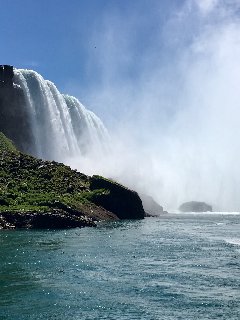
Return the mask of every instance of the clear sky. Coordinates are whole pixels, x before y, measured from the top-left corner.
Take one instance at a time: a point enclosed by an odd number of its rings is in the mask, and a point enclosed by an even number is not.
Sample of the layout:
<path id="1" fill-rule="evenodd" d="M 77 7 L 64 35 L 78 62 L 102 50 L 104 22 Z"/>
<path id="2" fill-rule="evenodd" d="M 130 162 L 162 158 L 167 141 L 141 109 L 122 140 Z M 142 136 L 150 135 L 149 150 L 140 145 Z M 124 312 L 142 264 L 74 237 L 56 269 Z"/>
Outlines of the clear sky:
<path id="1" fill-rule="evenodd" d="M 165 60 L 169 60 L 174 49 L 169 42 L 166 28 L 184 4 L 184 0 L 71 0 L 67 1 L 63 0 L 0 0 L 0 22 L 1 50 L 0 55 L 2 64 L 12 64 L 19 68 L 33 69 L 55 83 L 61 91 L 76 95 L 81 98 L 87 103 L 92 102 L 89 96 L 93 94 L 94 89 L 104 89 L 107 82 L 119 87 L 123 83 L 135 81 L 145 72 L 144 68 L 152 68 L 156 58 L 161 59 L 163 65 Z"/>
<path id="2" fill-rule="evenodd" d="M 147 79 L 151 73 L 155 76 L 157 70 L 162 72 L 167 81 L 172 81 L 173 71 L 168 69 L 175 65 L 175 72 L 174 77 L 181 77 L 177 68 L 178 60 L 182 59 L 193 43 L 208 27 L 218 23 L 221 19 L 225 20 L 235 14 L 239 8 L 238 0 L 111 0 L 20 0 L 0 0 L 0 27 L 1 43 L 0 60 L 2 64 L 12 64 L 19 68 L 34 69 L 57 85 L 60 91 L 75 95 L 88 105 L 97 111 L 101 109 L 105 120 L 107 117 L 105 108 L 116 116 L 116 94 L 108 95 L 118 88 L 122 88 L 121 96 L 129 96 L 129 87 L 132 92 L 142 90 L 142 78 Z M 101 97 L 107 92 L 106 98 Z M 167 88 L 164 94 L 168 94 Z"/>
<path id="3" fill-rule="evenodd" d="M 83 92 L 85 87 L 91 87 L 94 82 L 98 82 L 102 80 L 103 49 L 99 42 L 108 43 L 106 50 L 106 60 L 112 56 L 108 57 L 111 43 L 115 47 L 111 49 L 117 57 L 114 58 L 116 63 L 121 65 L 122 72 L 126 77 L 137 76 L 141 57 L 154 50 L 160 29 L 181 1 L 155 0 L 45 0 L 38 1 L 34 0 L 0 0 L 1 11 L 0 9 L 1 63 L 12 64 L 16 67 L 34 69 L 50 80 L 54 81 L 62 89 L 68 86 L 68 83 L 73 82 L 79 85 L 79 89 Z M 128 40 L 130 36 L 133 41 L 131 45 L 131 51 L 123 52 Z"/>

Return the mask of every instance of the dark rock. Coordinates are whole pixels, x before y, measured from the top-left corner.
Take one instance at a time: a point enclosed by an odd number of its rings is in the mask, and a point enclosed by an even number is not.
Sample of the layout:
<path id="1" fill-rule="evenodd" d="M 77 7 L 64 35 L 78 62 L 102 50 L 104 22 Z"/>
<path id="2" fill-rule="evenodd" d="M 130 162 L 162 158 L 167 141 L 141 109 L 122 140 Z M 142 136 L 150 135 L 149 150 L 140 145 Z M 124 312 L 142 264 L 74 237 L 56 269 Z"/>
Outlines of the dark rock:
<path id="1" fill-rule="evenodd" d="M 75 216 L 83 216 L 84 214 L 85 213 L 81 212 L 80 211 L 75 209 L 64 203 L 59 201 L 60 200 L 55 200 L 54 202 L 49 204 L 49 207 L 51 207 L 55 208 L 60 209 Z"/>
<path id="2" fill-rule="evenodd" d="M 31 126 L 31 121 L 23 91 L 20 87 L 16 86 L 2 85 L 0 87 L 0 131 L 4 133 L 7 137 L 13 141 L 19 150 L 27 153 L 31 153 L 35 147 L 35 142 L 33 138 Z M 2 75 L 0 70 L 0 79 Z"/>
<path id="3" fill-rule="evenodd" d="M 96 204 L 101 206 L 107 210 L 112 212 L 117 215 L 118 219 L 143 219 L 145 215 L 141 200 L 139 196 L 136 192 L 129 189 L 115 182 L 105 178 L 98 176 L 94 176 L 90 178 L 90 190 L 95 191 L 99 190 L 99 192 L 93 193 L 91 200 Z"/>
<path id="4" fill-rule="evenodd" d="M 3 87 L 12 87 L 13 85 L 13 76 L 14 78 L 13 66 L 7 65 L 0 65 L 0 86 Z"/>
<path id="5" fill-rule="evenodd" d="M 164 211 L 162 206 L 157 203 L 152 197 L 144 194 L 140 194 L 140 197 L 142 201 L 143 207 L 146 213 L 146 216 L 155 216 L 157 215 L 166 213 L 166 211 Z"/>
<path id="6" fill-rule="evenodd" d="M 2 198 L 0 198 L 0 206 L 5 206 L 9 205 L 8 201 L 6 199 Z"/>
<path id="7" fill-rule="evenodd" d="M 212 206 L 203 202 L 193 201 L 189 201 L 191 202 L 186 202 L 182 204 L 179 208 L 180 211 L 185 212 L 203 212 L 212 211 Z"/>
<path id="8" fill-rule="evenodd" d="M 60 229 L 82 227 L 95 227 L 96 225 L 94 221 L 90 218 L 82 216 L 81 217 L 77 216 L 71 215 L 62 210 L 57 209 L 47 212 L 30 212 L 24 213 L 18 212 L 12 213 L 14 212 L 2 212 L 0 216 L 0 229 L 8 229 L 25 228 L 32 229 L 30 228 L 39 229 Z"/>
<path id="9" fill-rule="evenodd" d="M 74 187 L 70 184 L 67 188 L 67 192 L 70 193 L 74 192 Z"/>
<path id="10" fill-rule="evenodd" d="M 3 65 L 0 65 L 0 84 L 3 85 L 4 79 L 4 69 Z"/>
<path id="11" fill-rule="evenodd" d="M 5 85 L 9 86 L 13 86 L 13 76 L 14 78 L 13 66 L 8 65 L 4 65 L 4 81 Z"/>

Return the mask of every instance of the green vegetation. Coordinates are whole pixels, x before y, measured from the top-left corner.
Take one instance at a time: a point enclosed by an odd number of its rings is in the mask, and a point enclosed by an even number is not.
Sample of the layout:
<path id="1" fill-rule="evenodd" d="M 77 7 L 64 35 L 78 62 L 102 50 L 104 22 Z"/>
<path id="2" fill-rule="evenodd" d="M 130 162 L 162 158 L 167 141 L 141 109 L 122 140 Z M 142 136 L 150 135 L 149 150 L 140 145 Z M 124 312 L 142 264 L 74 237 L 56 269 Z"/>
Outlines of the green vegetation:
<path id="1" fill-rule="evenodd" d="M 10 139 L 8 139 L 1 131 L 0 134 L 0 152 L 2 151 L 6 151 L 11 152 L 18 153 L 17 149 L 16 148 Z"/>
<path id="2" fill-rule="evenodd" d="M 20 215 L 22 220 L 23 215 L 31 214 L 24 226 L 31 224 L 30 220 L 37 214 L 48 214 L 48 220 L 51 214 L 64 214 L 78 219 L 84 217 L 91 220 L 118 219 L 118 215 L 119 211 L 117 202 L 125 203 L 125 206 L 120 205 L 119 208 L 123 208 L 126 212 L 124 217 L 131 218 L 131 214 L 127 213 L 126 205 L 131 207 L 132 196 L 133 192 L 112 181 L 99 176 L 90 177 L 74 170 L 64 164 L 51 161 L 44 161 L 22 153 L 18 152 L 10 140 L 0 133 L 0 228 L 2 227 L 1 222 L 1 217 L 9 218 Z M 143 212 L 140 200 L 140 209 L 142 210 L 140 218 L 142 218 Z M 136 218 L 136 208 L 132 207 L 135 211 L 133 218 Z M 134 193 L 135 198 L 137 193 Z"/>

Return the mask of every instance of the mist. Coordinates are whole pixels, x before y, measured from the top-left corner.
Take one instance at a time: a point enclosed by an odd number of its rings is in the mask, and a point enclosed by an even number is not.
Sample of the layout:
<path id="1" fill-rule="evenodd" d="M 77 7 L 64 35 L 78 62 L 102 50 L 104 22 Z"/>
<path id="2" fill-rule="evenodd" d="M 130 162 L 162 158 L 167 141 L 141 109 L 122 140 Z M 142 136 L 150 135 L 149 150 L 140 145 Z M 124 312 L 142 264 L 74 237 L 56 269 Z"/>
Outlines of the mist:
<path id="1" fill-rule="evenodd" d="M 145 16 L 141 18 L 144 8 L 140 6 L 134 12 L 120 12 L 109 9 L 104 17 L 99 17 L 98 28 L 92 33 L 92 41 L 96 47 L 95 52 L 89 52 L 89 68 L 97 68 L 100 74 L 94 86 L 86 93 L 84 102 L 94 110 L 107 126 L 111 137 L 110 150 L 101 155 L 93 150 L 89 159 L 71 159 L 71 164 L 82 171 L 91 174 L 100 174 L 117 180 L 133 189 L 151 196 L 168 210 L 176 210 L 182 202 L 194 200 L 204 201 L 212 205 L 215 211 L 240 211 L 240 168 L 238 161 L 240 154 L 240 128 L 239 124 L 240 112 L 239 106 L 240 102 L 240 28 L 239 13 L 240 6 L 237 1 L 200 0 L 181 1 L 172 8 L 164 8 L 162 1 L 151 1 Z M 147 39 L 143 41 L 142 36 L 144 32 Z"/>

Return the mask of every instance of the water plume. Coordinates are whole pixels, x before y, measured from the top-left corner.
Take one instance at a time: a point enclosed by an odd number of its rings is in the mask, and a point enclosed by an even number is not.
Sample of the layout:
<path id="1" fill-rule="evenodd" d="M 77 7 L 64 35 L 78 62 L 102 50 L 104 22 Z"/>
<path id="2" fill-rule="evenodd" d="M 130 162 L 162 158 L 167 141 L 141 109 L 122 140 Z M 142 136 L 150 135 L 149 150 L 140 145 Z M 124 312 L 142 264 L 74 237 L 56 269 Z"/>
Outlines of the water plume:
<path id="1" fill-rule="evenodd" d="M 148 49 L 141 48 L 141 59 L 136 55 L 135 63 L 140 71 L 130 76 L 126 73 L 132 65 L 134 56 L 140 47 L 133 47 L 134 39 L 147 25 L 141 18 L 137 21 L 134 16 L 125 21 L 124 27 L 120 28 L 123 17 L 120 13 L 109 20 L 105 19 L 102 28 L 94 39 L 100 56 L 104 55 L 108 63 L 102 63 L 99 57 L 91 57 L 102 71 L 102 79 L 94 89 L 94 96 L 89 93 L 89 103 L 97 109 L 102 110 L 103 117 L 111 130 L 114 149 L 104 157 L 104 161 L 96 163 L 90 161 L 86 165 L 86 170 L 94 171 L 115 178 L 133 188 L 152 196 L 167 209 L 176 209 L 183 201 L 196 200 L 210 202 L 215 210 L 240 210 L 240 171 L 238 163 L 240 144 L 239 109 L 240 93 L 239 89 L 240 77 L 240 22 L 238 16 L 239 4 L 235 1 L 192 1 L 185 1 L 169 14 L 165 22 L 158 25 L 156 19 L 156 11 L 150 12 L 148 21 L 156 20 L 155 33 Z M 119 39 L 124 39 L 119 47 L 118 43 Z M 114 55 L 119 48 L 118 57 Z"/>

